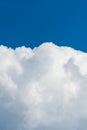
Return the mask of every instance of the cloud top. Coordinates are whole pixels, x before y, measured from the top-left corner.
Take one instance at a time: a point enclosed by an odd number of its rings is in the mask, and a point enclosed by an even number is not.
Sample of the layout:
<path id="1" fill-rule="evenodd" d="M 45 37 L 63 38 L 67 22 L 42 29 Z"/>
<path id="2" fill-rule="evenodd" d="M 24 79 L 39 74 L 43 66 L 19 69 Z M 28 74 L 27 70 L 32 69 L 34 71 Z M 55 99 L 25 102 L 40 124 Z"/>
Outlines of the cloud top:
<path id="1" fill-rule="evenodd" d="M 24 47 L 25 46 L 14 49 L 5 47 L 6 46 L 0 46 L 0 129 L 13 130 L 66 130 L 64 129 L 71 130 L 86 130 L 87 126 L 86 121 L 87 123 L 87 54 L 69 47 L 59 47 L 52 43 L 44 43 L 38 47 L 33 49 Z"/>

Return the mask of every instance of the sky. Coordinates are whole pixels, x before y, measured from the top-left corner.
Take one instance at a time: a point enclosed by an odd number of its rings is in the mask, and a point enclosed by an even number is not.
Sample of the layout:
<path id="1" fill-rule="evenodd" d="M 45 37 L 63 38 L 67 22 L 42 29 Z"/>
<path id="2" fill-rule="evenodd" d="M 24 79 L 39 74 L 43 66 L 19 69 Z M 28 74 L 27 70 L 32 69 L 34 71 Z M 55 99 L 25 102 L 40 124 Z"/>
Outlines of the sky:
<path id="1" fill-rule="evenodd" d="M 0 130 L 66 130 L 87 130 L 87 34 L 87 1 L 85 0 L 28 0 L 22 1 L 24 0 L 0 0 Z"/>
<path id="2" fill-rule="evenodd" d="M 81 50 L 87 52 L 87 1 L 85 0 L 37 0 L 0 0 L 0 44 L 3 45 L 10 47 L 15 48 L 19 46 L 25 46 L 33 48 L 40 45 L 41 43 L 46 42 L 53 42 L 58 45 L 70 46 L 76 49 Z"/>

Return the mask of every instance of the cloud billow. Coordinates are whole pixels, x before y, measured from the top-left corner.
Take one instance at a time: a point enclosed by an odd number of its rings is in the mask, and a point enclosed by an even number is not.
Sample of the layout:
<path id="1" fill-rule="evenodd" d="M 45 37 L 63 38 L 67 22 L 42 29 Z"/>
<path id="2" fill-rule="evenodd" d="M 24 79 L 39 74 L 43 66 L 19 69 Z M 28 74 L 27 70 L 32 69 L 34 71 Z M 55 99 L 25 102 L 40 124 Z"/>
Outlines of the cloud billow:
<path id="1" fill-rule="evenodd" d="M 71 130 L 86 130 L 87 128 L 87 72 L 87 54 L 69 47 L 59 47 L 52 43 L 44 43 L 41 45 L 33 49 L 24 47 L 19 47 L 15 49 L 4 47 L 6 46 L 0 46 L 0 129 L 3 130 L 45 130 L 66 130 L 64 129 Z"/>

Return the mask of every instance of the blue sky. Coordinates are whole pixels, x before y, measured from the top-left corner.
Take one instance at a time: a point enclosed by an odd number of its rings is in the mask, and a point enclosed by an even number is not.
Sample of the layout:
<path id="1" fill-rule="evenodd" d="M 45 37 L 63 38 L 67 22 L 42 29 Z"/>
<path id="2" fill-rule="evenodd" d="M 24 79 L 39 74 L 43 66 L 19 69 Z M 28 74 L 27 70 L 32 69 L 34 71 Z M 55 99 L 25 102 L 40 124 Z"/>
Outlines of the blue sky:
<path id="1" fill-rule="evenodd" d="M 32 47 L 37 46 L 43 42 L 53 42 L 59 45 L 63 45 L 70 46 L 83 51 L 87 51 L 87 1 L 85 0 L 24 0 L 26 1 L 20 0 L 14 0 L 16 1 L 8 0 L 0 0 L 0 44 L 1 44 L 15 48 L 16 47 L 21 46 L 23 45 Z"/>

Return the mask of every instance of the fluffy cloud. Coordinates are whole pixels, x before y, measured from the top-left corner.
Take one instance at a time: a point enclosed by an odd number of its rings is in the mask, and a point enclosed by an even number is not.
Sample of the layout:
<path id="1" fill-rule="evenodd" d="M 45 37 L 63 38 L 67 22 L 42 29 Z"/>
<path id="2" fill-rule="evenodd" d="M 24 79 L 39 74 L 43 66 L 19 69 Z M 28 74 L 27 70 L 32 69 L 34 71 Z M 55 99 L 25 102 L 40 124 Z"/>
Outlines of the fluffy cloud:
<path id="1" fill-rule="evenodd" d="M 24 47 L 20 47 L 15 49 L 8 48 L 4 46 L 0 46 L 0 129 L 3 130 L 59 130 L 66 130 L 64 129 L 71 130 L 86 130 L 87 128 L 87 72 L 87 54 L 80 51 L 77 51 L 69 47 L 61 47 L 57 46 L 52 43 L 45 43 L 34 49 Z"/>

